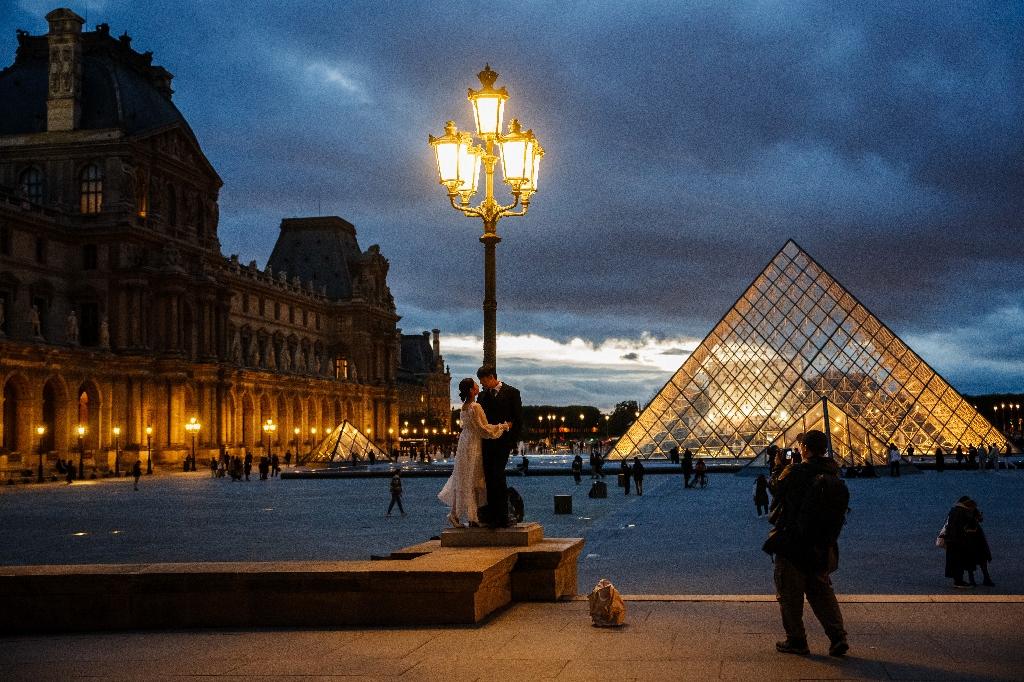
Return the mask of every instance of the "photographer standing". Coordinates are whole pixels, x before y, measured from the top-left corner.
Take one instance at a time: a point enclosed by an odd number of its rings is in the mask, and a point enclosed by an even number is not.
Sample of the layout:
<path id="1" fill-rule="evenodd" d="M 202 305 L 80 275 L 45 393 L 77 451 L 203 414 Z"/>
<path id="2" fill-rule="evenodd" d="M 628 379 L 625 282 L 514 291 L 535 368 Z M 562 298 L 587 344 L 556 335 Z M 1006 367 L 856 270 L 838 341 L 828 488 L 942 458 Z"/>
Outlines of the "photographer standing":
<path id="1" fill-rule="evenodd" d="M 773 525 L 763 549 L 775 558 L 774 578 L 786 639 L 776 643 L 777 652 L 804 655 L 809 653 L 803 619 L 804 596 L 830 639 L 829 655 L 842 657 L 849 649 L 842 616 L 829 575 L 838 567 L 838 537 L 845 519 L 849 498 L 845 484 L 838 477 L 838 467 L 834 461 L 826 458 L 827 438 L 821 431 L 813 430 L 803 434 L 800 443 L 801 461 L 773 474 L 771 487 L 775 493 L 771 518 Z"/>

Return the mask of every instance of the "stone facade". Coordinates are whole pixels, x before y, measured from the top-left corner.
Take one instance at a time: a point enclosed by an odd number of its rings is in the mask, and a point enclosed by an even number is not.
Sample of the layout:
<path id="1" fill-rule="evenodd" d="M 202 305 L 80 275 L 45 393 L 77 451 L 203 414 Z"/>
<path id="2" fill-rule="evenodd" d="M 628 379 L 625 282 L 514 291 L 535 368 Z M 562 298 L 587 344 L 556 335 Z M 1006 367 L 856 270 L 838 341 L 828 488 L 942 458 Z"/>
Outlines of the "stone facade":
<path id="1" fill-rule="evenodd" d="M 183 427 L 194 417 L 200 426 L 196 441 L 199 459 L 225 448 L 259 450 L 268 418 L 276 424 L 273 450 L 308 449 L 316 437 L 345 418 L 382 446 L 398 427 L 399 318 L 387 284 L 388 263 L 376 245 L 360 250 L 353 225 L 337 217 L 286 219 L 266 269 L 222 256 L 218 235 L 218 194 L 222 183 L 172 99 L 171 74 L 131 47 L 128 35 L 115 39 L 104 24 L 82 33 L 82 20 L 67 9 L 47 14 L 51 32 L 43 37 L 19 32 L 17 58 L 0 76 L 0 469 L 34 469 L 41 450 L 49 461 L 78 455 L 78 425 L 85 426 L 86 467 L 101 471 L 114 466 L 115 443 L 123 451 L 122 467 L 151 444 L 155 463 L 177 463 L 192 449 L 192 435 Z"/>
<path id="2" fill-rule="evenodd" d="M 436 428 L 439 434 L 444 435 L 451 425 L 451 375 L 440 352 L 440 330 L 435 329 L 430 332 L 425 331 L 420 335 L 401 335 L 401 362 L 398 374 L 399 413 L 402 426 L 401 436 L 407 439 L 413 438 L 412 430 L 417 429 L 416 437 L 422 436 L 422 430 L 424 426 L 430 429 Z"/>

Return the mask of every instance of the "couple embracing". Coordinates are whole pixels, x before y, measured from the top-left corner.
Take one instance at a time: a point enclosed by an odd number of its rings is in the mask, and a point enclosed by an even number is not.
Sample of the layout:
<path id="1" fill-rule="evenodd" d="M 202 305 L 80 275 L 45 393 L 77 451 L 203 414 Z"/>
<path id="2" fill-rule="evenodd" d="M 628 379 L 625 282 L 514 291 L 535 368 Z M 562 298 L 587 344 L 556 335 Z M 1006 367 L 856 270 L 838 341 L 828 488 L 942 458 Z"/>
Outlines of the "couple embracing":
<path id="1" fill-rule="evenodd" d="M 508 513 L 507 490 L 505 470 L 511 452 L 518 441 L 522 425 L 522 409 L 520 393 L 517 389 L 498 380 L 495 367 L 483 366 L 476 372 L 482 388 L 471 378 L 464 378 L 459 385 L 459 393 L 462 401 L 461 418 L 462 431 L 458 442 L 452 475 L 437 497 L 452 509 L 447 517 L 453 527 L 463 527 L 463 519 L 471 526 L 485 525 L 494 529 L 511 525 Z"/>

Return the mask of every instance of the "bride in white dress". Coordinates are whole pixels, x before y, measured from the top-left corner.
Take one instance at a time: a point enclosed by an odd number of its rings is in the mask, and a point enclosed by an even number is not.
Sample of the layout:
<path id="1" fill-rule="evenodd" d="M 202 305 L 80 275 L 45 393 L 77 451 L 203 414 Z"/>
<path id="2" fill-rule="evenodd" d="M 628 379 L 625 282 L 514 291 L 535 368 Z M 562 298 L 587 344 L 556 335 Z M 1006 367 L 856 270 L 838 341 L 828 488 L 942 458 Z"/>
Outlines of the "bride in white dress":
<path id="1" fill-rule="evenodd" d="M 486 504 L 486 489 L 482 463 L 482 438 L 494 439 L 499 437 L 510 427 L 510 423 L 489 424 L 482 408 L 475 400 L 480 388 L 472 378 L 464 378 L 459 385 L 459 393 L 463 403 L 460 416 L 462 430 L 458 441 L 453 471 L 449 479 L 438 495 L 439 499 L 451 508 L 448 519 L 452 526 L 458 528 L 463 527 L 462 518 L 471 526 L 479 526 L 478 507 Z"/>

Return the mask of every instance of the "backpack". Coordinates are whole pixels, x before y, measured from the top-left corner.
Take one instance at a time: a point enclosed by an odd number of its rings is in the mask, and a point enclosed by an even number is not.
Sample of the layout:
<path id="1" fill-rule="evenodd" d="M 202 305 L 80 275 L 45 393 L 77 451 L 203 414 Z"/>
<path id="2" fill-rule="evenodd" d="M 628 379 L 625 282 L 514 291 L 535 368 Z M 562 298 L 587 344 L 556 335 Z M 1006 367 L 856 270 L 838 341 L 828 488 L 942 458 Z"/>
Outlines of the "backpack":
<path id="1" fill-rule="evenodd" d="M 797 520 L 800 537 L 807 543 L 813 546 L 828 546 L 837 541 L 849 510 L 849 492 L 847 486 L 838 476 L 822 473 L 816 475 L 802 501 Z"/>
<path id="2" fill-rule="evenodd" d="M 512 523 L 519 523 L 523 521 L 525 512 L 523 499 L 516 489 L 508 486 L 507 491 L 508 517 Z"/>

